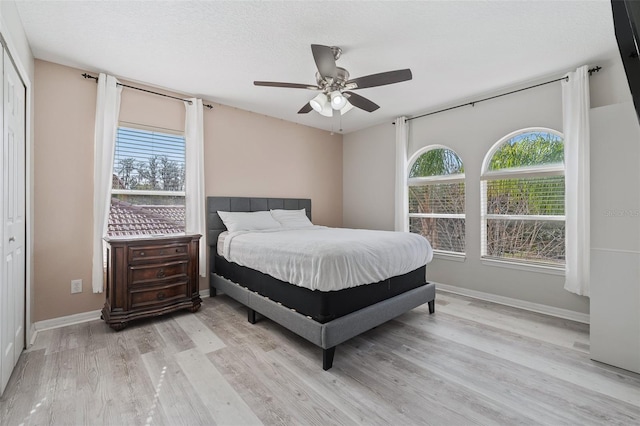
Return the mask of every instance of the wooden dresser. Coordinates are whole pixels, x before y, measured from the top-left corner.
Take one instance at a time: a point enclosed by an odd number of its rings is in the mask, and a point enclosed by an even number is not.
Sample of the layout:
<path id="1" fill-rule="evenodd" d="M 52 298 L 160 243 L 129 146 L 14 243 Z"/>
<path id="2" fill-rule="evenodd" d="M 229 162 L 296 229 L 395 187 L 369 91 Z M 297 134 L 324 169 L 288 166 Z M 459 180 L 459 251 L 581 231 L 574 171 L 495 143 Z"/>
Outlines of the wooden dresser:
<path id="1" fill-rule="evenodd" d="M 101 316 L 112 329 L 120 330 L 127 326 L 130 320 L 155 316 L 185 308 L 194 313 L 200 308 L 201 300 L 199 294 L 198 261 L 200 235 L 178 235 L 176 236 L 149 237 L 105 238 L 107 245 L 106 301 Z"/>

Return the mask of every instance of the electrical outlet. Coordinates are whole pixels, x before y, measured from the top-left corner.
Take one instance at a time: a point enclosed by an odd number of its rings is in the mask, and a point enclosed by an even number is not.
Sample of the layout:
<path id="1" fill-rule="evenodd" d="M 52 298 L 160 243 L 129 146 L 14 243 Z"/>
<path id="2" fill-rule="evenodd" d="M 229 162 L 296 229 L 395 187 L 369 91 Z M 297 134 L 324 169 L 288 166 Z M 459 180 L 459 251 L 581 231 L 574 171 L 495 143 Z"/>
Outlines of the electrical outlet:
<path id="1" fill-rule="evenodd" d="M 73 294 L 82 292 L 82 279 L 71 280 L 71 293 Z"/>

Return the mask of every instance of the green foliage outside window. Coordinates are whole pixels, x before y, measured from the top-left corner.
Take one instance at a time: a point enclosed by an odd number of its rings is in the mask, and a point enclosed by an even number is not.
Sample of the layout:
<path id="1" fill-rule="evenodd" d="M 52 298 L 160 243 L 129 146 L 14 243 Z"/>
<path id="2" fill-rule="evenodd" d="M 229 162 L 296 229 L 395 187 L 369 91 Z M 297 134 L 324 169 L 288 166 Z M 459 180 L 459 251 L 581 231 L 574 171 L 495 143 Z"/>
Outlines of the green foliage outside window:
<path id="1" fill-rule="evenodd" d="M 489 171 L 535 166 L 557 164 L 562 164 L 564 159 L 564 144 L 562 138 L 556 135 L 549 133 L 526 133 L 511 139 L 503 144 L 501 148 L 494 153 L 491 159 L 489 166 Z"/>
<path id="2" fill-rule="evenodd" d="M 454 151 L 444 148 L 438 148 L 427 151 L 423 154 L 415 161 L 410 170 L 408 178 L 460 174 L 464 173 L 464 169 L 462 161 Z"/>

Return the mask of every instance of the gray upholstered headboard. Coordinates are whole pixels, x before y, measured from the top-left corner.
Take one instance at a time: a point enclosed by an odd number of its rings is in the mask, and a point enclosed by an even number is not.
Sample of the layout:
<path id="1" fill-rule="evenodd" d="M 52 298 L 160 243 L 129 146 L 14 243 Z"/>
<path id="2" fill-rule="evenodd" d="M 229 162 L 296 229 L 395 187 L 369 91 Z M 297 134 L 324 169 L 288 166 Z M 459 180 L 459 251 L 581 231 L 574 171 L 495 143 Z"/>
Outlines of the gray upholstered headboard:
<path id="1" fill-rule="evenodd" d="M 311 199 L 277 198 L 230 197 L 229 197 L 213 196 L 207 198 L 207 243 L 211 248 L 211 270 L 214 271 L 213 257 L 216 252 L 216 247 L 219 234 L 227 229 L 226 228 L 216 211 L 248 212 L 261 211 L 267 211 L 271 209 L 282 209 L 297 210 L 305 208 L 307 215 L 311 221 Z"/>

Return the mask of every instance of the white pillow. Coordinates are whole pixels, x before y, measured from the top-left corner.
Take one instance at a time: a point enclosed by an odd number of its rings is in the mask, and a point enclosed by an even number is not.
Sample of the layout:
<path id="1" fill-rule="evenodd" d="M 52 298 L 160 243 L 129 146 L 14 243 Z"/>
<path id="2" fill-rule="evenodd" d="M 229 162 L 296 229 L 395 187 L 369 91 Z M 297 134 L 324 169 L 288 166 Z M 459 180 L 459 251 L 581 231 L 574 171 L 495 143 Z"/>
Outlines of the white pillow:
<path id="1" fill-rule="evenodd" d="M 245 212 L 235 212 L 217 211 L 220 217 L 229 232 L 243 231 L 260 230 L 279 228 L 281 227 L 280 223 L 274 219 L 269 211 Z"/>
<path id="2" fill-rule="evenodd" d="M 272 215 L 283 227 L 290 228 L 304 227 L 313 226 L 313 224 L 306 215 L 306 211 L 304 208 L 300 210 L 282 210 L 284 209 L 271 210 Z"/>

